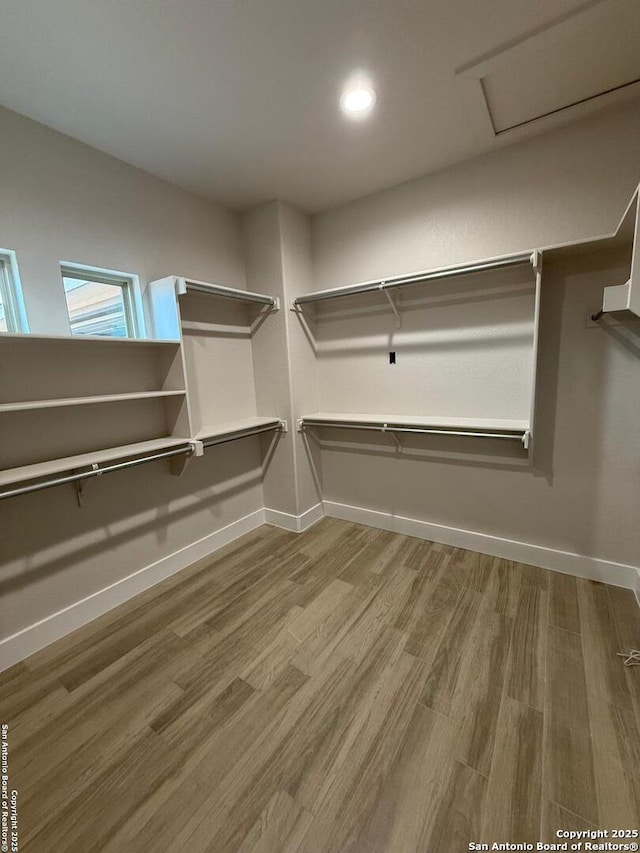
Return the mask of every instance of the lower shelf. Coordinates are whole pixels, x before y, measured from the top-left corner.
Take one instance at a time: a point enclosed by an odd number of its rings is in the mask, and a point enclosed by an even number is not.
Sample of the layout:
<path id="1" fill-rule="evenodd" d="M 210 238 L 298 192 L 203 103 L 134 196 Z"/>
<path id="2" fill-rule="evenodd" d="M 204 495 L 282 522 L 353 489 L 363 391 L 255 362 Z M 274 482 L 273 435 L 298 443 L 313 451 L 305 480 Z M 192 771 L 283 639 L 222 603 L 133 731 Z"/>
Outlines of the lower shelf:
<path id="1" fill-rule="evenodd" d="M 0 471 L 0 487 L 22 482 L 93 465 L 127 458 L 160 451 L 189 444 L 189 439 L 165 437 L 95 451 L 13 468 Z"/>
<path id="2" fill-rule="evenodd" d="M 178 448 L 190 449 L 198 455 L 202 454 L 195 446 L 208 446 L 268 431 L 282 430 L 286 428 L 285 422 L 275 417 L 254 417 L 203 428 L 194 439 L 186 438 L 167 437 L 148 440 L 45 461 L 0 471 L 0 487 L 10 486 L 45 478 L 58 474 L 110 462 L 128 460 Z M 19 493 L 43 487 L 44 483 L 39 483 L 15 491 Z M 7 490 L 11 493 L 1 493 L 0 497 L 12 497 L 14 490 Z"/>
<path id="3" fill-rule="evenodd" d="M 303 416 L 300 421 L 300 427 L 326 427 L 380 431 L 384 432 L 458 436 L 484 438 L 513 439 L 520 440 L 527 449 L 529 442 L 529 425 L 526 421 L 511 419 L 473 419 L 453 417 L 449 418 L 430 418 L 419 416 L 337 413 L 327 413 L 321 412 Z"/>
<path id="4" fill-rule="evenodd" d="M 203 442 L 204 447 L 229 440 L 259 433 L 283 428 L 283 421 L 276 417 L 251 417 L 219 424 L 207 425 L 198 431 L 195 438 Z"/>

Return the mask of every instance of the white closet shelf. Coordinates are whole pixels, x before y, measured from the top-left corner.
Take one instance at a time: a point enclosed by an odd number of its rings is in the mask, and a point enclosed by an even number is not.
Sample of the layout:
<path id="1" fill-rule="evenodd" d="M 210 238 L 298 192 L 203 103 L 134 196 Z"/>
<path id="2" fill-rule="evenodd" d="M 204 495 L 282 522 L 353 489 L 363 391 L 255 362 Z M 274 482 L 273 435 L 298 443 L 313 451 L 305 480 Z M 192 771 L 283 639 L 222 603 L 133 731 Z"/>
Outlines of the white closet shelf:
<path id="1" fill-rule="evenodd" d="M 404 276 L 393 277 L 318 291 L 313 292 L 297 297 L 293 301 L 294 308 L 305 304 L 378 291 L 385 292 L 396 288 L 466 275 L 530 264 L 535 264 L 535 250 L 522 253 L 498 257 L 480 261 L 467 265 L 438 268 L 414 273 Z"/>
<path id="2" fill-rule="evenodd" d="M 588 237 L 579 240 L 557 244 L 551 244 L 542 248 L 545 259 L 552 260 L 559 258 L 572 257 L 590 252 L 598 252 L 604 250 L 625 248 L 632 249 L 634 244 L 636 212 L 637 206 L 638 190 L 637 188 L 618 224 L 614 231 Z"/>
<path id="3" fill-rule="evenodd" d="M 303 416 L 302 420 L 306 423 L 313 421 L 325 421 L 338 424 L 342 422 L 368 424 L 379 426 L 388 425 L 415 427 L 431 427 L 445 429 L 471 429 L 482 430 L 491 429 L 518 432 L 528 429 L 528 421 L 518 419 L 492 419 L 449 417 L 436 417 L 390 414 L 383 414 L 319 412 Z"/>
<path id="4" fill-rule="evenodd" d="M 587 252 L 611 249 L 626 249 L 629 253 L 628 279 L 619 285 L 610 285 L 604 288 L 602 308 L 591 317 L 596 323 L 603 315 L 620 312 L 629 312 L 637 318 L 640 314 L 640 186 L 635 191 L 615 231 L 610 233 L 572 243 L 561 244 L 545 248 L 544 253 L 549 260 L 568 258 Z"/>
<path id="5" fill-rule="evenodd" d="M 0 471 L 0 486 L 8 485 L 48 476 L 52 474 L 59 473 L 106 462 L 134 457 L 145 454 L 190 445 L 190 439 L 165 437 L 85 453 L 77 455 L 50 460 Z"/>
<path id="6" fill-rule="evenodd" d="M 592 318 L 596 320 L 604 314 L 619 312 L 630 312 L 636 317 L 640 316 L 640 188 L 638 188 L 627 208 L 619 225 L 617 232 L 624 240 L 630 239 L 632 252 L 628 279 L 624 284 L 609 286 L 604 288 L 602 309 Z"/>
<path id="7" fill-rule="evenodd" d="M 7 403 L 0 404 L 0 413 L 35 410 L 115 402 L 144 400 L 167 397 L 186 396 L 186 390 L 171 390 L 165 391 L 137 392 L 114 394 L 63 398 Z"/>
<path id="8" fill-rule="evenodd" d="M 489 438 L 519 439 L 527 449 L 529 440 L 529 424 L 526 420 L 508 419 L 490 419 L 450 417 L 446 418 L 391 414 L 333 413 L 320 412 L 303 416 L 299 423 L 299 427 L 322 427 L 347 428 L 396 432 L 435 434 Z"/>
<path id="9" fill-rule="evenodd" d="M 200 281 L 181 277 L 175 277 L 175 281 L 176 291 L 179 296 L 191 291 L 200 292 L 212 296 L 232 299 L 238 301 L 261 304 L 270 306 L 276 310 L 279 308 L 279 302 L 277 298 L 264 294 Z"/>
<path id="10" fill-rule="evenodd" d="M 205 444 L 209 442 L 214 444 L 216 440 L 223 440 L 273 429 L 284 429 L 284 422 L 279 417 L 251 417 L 229 422 L 203 426 L 194 437 Z"/>
<path id="11" fill-rule="evenodd" d="M 169 346 L 175 348 L 179 346 L 179 340 L 175 339 L 145 338 L 135 338 L 80 335 L 56 335 L 25 333 L 9 333 L 1 332 L 0 341 L 39 343 L 66 343 L 74 345 L 81 343 L 104 343 L 111 346 L 126 345 L 124 346 L 165 347 Z"/>

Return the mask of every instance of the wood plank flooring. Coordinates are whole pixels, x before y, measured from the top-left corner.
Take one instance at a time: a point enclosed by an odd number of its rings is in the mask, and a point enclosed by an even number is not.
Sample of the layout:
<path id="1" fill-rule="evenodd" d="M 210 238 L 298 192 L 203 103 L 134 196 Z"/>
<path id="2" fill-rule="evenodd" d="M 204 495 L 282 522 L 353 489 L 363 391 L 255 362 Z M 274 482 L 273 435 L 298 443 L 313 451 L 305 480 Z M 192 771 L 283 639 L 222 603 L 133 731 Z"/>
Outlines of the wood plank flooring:
<path id="1" fill-rule="evenodd" d="M 640 667 L 624 668 L 616 652 L 640 645 L 640 611 L 631 592 L 469 552 L 327 518 L 300 536 L 264 526 L 0 675 L 0 720 L 8 725 L 10 787 L 17 789 L 21 851 L 244 853 L 441 853 L 468 850 L 470 842 L 553 842 L 557 829 L 640 828 Z"/>

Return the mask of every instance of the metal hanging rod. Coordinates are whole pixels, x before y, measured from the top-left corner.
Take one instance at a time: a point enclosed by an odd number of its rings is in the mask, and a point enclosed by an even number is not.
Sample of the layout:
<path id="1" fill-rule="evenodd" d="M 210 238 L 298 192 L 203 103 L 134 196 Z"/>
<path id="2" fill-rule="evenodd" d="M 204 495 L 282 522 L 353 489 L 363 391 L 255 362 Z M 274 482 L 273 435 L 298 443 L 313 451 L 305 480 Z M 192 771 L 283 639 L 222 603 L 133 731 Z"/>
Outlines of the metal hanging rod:
<path id="1" fill-rule="evenodd" d="M 278 306 L 276 298 L 266 295 L 229 287 L 181 278 L 178 279 L 179 292 L 196 291 L 220 297 L 272 306 L 277 308 Z"/>
<path id="2" fill-rule="evenodd" d="M 19 487 L 11 490 L 0 492 L 0 499 L 8 498 L 41 490 L 63 484 L 78 481 L 157 460 L 184 454 L 191 455 L 194 451 L 193 445 L 188 445 L 184 447 L 173 449 L 152 455 L 102 467 L 96 466 L 86 471 L 55 478 Z"/>
<path id="3" fill-rule="evenodd" d="M 508 432 L 493 432 L 432 428 L 424 427 L 398 426 L 387 424 L 376 425 L 354 422 L 325 421 L 302 418 L 302 426 L 323 427 L 346 429 L 367 430 L 392 433 L 425 434 L 483 438 L 515 440 L 525 443 L 528 435 L 528 431 Z"/>
<path id="4" fill-rule="evenodd" d="M 529 252 L 465 266 L 458 266 L 402 277 L 398 277 L 362 284 L 332 289 L 309 294 L 298 297 L 293 301 L 294 306 L 353 295 L 378 291 L 386 291 L 394 288 L 480 272 L 500 269 L 534 263 L 534 253 Z"/>
<path id="5" fill-rule="evenodd" d="M 284 429 L 284 422 L 281 420 L 275 423 L 247 429 L 239 431 L 234 433 L 202 440 L 203 447 L 206 448 L 216 445 L 225 443 L 265 432 Z"/>

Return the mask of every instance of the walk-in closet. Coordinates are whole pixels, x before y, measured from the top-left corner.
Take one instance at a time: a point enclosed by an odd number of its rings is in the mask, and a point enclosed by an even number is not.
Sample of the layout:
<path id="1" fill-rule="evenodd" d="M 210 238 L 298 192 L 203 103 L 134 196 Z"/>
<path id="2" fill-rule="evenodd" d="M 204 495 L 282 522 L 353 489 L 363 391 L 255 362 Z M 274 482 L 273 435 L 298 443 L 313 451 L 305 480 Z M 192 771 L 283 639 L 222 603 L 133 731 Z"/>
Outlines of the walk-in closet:
<path id="1" fill-rule="evenodd" d="M 640 7 L 636 0 L 505 2 L 247 0 L 241 3 L 5 0 L 0 6 L 0 850 L 10 853 L 455 853 L 463 851 L 635 851 L 640 843 Z"/>

